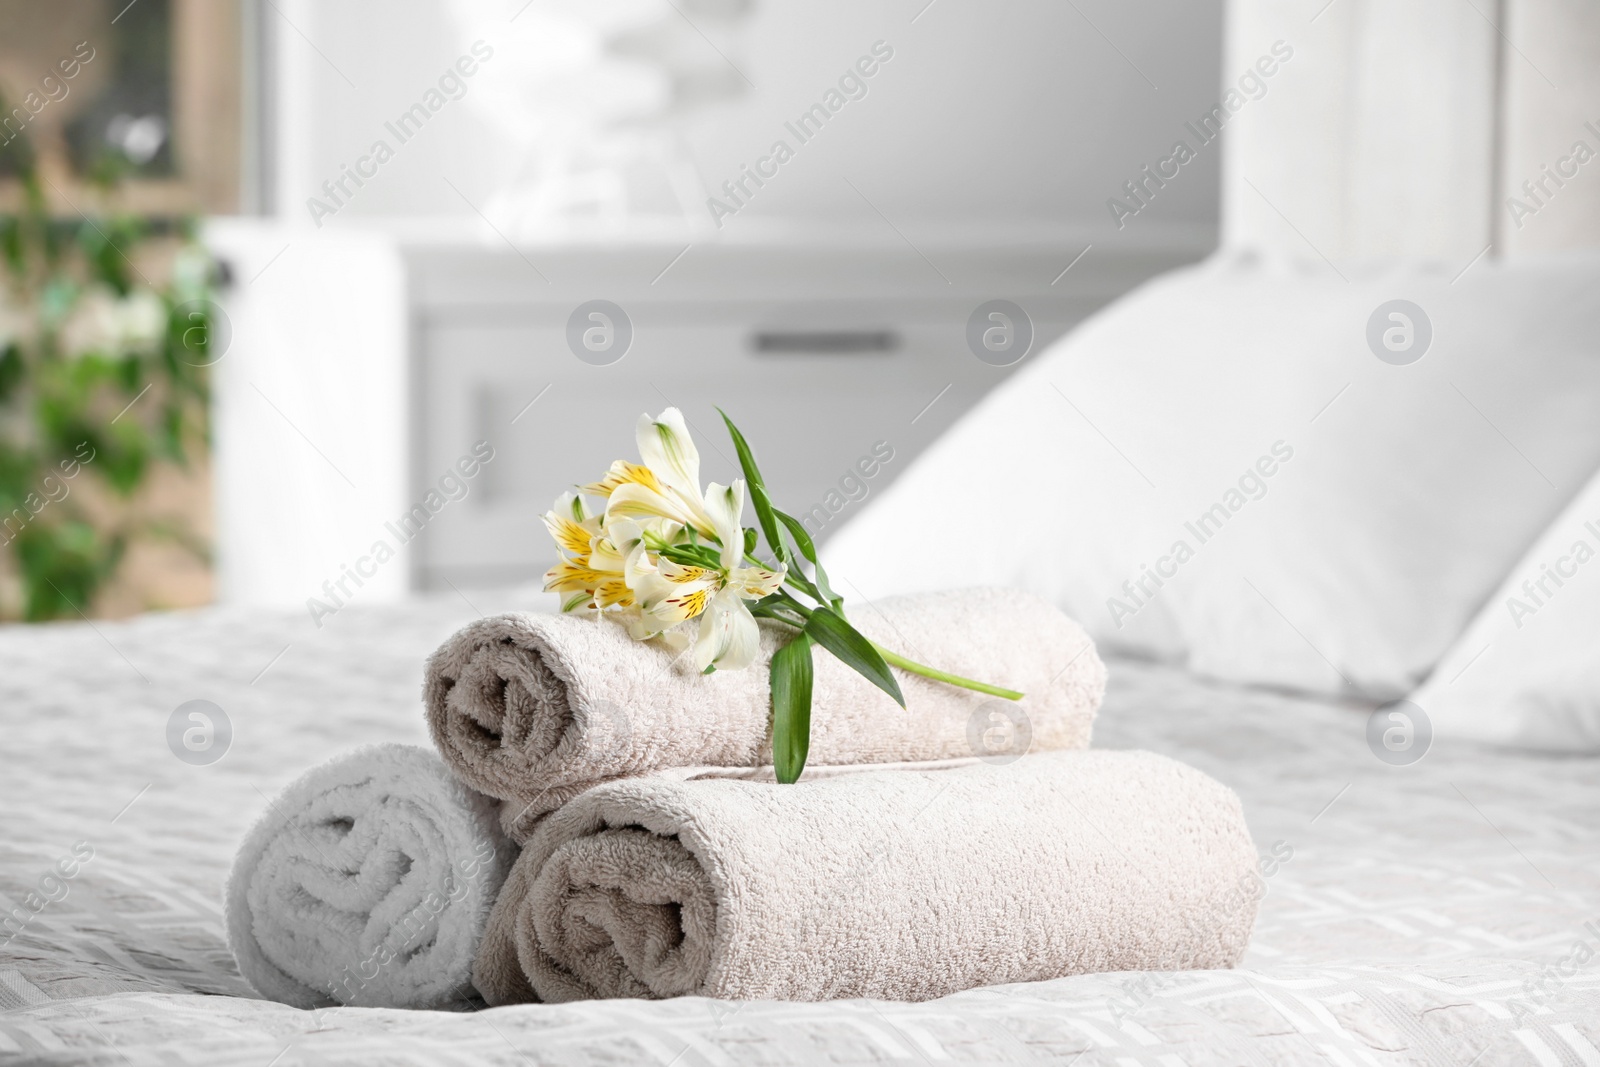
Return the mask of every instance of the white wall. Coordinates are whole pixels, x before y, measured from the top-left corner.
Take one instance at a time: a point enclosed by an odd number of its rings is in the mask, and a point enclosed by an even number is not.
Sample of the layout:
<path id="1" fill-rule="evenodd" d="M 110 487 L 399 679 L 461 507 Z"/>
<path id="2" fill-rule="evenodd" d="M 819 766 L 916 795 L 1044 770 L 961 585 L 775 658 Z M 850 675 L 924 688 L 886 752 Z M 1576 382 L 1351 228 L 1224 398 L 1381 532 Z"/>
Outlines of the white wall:
<path id="1" fill-rule="evenodd" d="M 1224 76 L 1242 70 L 1274 40 L 1288 41 L 1296 52 L 1273 95 L 1242 110 L 1230 124 L 1223 178 L 1223 244 L 1320 265 L 1395 256 L 1428 258 L 1463 268 L 1488 247 L 1503 256 L 1600 246 L 1600 8 L 1580 0 L 1478 0 L 1231 0 Z M 1569 171 L 1561 180 L 1546 176 L 1545 166 Z M 1530 197 L 1522 185 L 1543 182 Z M 1578 164 L 1578 143 L 1591 161 Z"/>
<path id="2" fill-rule="evenodd" d="M 1223 243 L 1317 264 L 1394 256 L 1437 258 L 1464 265 L 1490 242 L 1496 34 L 1475 4 L 1447 0 L 1235 0 L 1230 4 L 1224 76 L 1237 76 L 1280 39 L 1294 50 L 1268 97 L 1244 107 L 1228 127 L 1223 184 Z"/>
<path id="3" fill-rule="evenodd" d="M 882 225 L 845 181 L 847 177 L 890 218 L 913 225 L 951 221 L 1092 228 L 1106 240 L 1120 239 L 1105 204 L 1140 167 L 1164 154 L 1187 115 L 1216 101 L 1222 0 L 1079 0 L 1075 5 L 1037 0 L 994 6 L 963 0 L 914 0 L 758 0 L 741 29 L 721 46 L 755 87 L 731 103 L 715 105 L 685 126 L 694 162 L 712 189 L 766 149 L 788 120 L 814 102 L 879 38 L 892 44 L 896 57 L 872 80 L 867 97 L 851 104 L 751 205 L 750 216 L 836 220 Z M 516 171 L 521 153 L 477 106 L 546 59 L 509 21 L 526 0 L 495 0 L 472 5 L 477 17 L 457 19 L 443 0 L 352 0 L 337 4 L 279 0 L 275 28 L 285 77 L 279 199 L 284 211 L 306 219 L 305 199 L 383 134 L 383 124 L 410 104 L 480 35 L 498 49 L 460 101 L 452 103 L 351 201 L 350 216 L 473 215 L 445 178 L 479 206 Z M 1215 231 L 1217 160 L 1198 161 L 1136 221 L 1145 238 L 1162 226 Z"/>
<path id="4" fill-rule="evenodd" d="M 1507 36 L 1515 46 L 1506 49 L 1505 74 L 1507 124 L 1499 217 L 1504 246 L 1511 255 L 1600 246 L 1600 6 L 1584 0 L 1510 0 Z M 1573 157 L 1579 141 L 1595 156 L 1580 166 Z M 1548 179 L 1544 167 L 1578 172 L 1565 178 Z M 1522 186 L 1544 179 L 1531 197 Z"/>

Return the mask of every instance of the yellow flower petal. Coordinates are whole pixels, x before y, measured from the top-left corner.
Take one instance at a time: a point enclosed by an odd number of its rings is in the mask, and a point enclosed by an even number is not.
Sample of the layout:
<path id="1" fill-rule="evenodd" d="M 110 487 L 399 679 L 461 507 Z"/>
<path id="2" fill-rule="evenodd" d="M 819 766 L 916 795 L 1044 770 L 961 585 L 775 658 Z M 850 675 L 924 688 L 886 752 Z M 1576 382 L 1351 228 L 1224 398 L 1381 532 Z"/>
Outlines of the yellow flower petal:
<path id="1" fill-rule="evenodd" d="M 635 602 L 633 593 L 619 576 L 601 582 L 595 591 L 595 600 L 601 608 L 605 608 L 614 606 L 627 607 L 632 606 Z"/>
<path id="2" fill-rule="evenodd" d="M 667 581 L 677 584 L 684 584 L 700 582 L 707 583 L 716 583 L 719 579 L 719 573 L 711 569 L 697 566 L 677 564 L 673 561 L 662 559 L 658 571 Z"/>
<path id="3" fill-rule="evenodd" d="M 602 583 L 617 578 L 615 572 L 599 571 L 576 561 L 562 560 L 546 572 L 544 591 L 551 592 L 574 591 L 578 590 L 593 591 L 599 588 Z"/>
<path id="4" fill-rule="evenodd" d="M 649 608 L 648 613 L 656 620 L 666 625 L 672 625 L 700 615 L 705 609 L 709 600 L 709 589 L 701 588 L 678 595 L 665 598 Z"/>
<path id="5" fill-rule="evenodd" d="M 622 459 L 613 462 L 605 477 L 597 482 L 581 487 L 581 491 L 592 495 L 609 497 L 614 490 L 624 484 L 640 484 L 658 493 L 663 490 L 654 473 L 646 466 L 628 463 Z"/>
<path id="6" fill-rule="evenodd" d="M 593 535 L 588 529 L 571 519 L 551 511 L 544 516 L 545 525 L 561 550 L 575 556 L 583 557 L 590 553 Z"/>

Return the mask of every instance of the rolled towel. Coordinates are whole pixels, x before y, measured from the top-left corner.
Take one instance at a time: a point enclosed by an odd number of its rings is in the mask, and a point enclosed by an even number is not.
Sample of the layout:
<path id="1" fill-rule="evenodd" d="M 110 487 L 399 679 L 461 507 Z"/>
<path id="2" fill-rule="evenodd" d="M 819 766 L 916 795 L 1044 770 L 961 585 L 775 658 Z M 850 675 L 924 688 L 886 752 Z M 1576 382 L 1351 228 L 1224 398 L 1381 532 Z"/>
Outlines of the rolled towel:
<path id="1" fill-rule="evenodd" d="M 524 841 L 538 820 L 594 784 L 672 767 L 755 766 L 772 763 L 767 663 L 787 635 L 782 627 L 764 623 L 761 660 L 747 670 L 701 675 L 657 643 L 635 643 L 618 622 L 561 615 L 507 614 L 472 622 L 430 657 L 423 686 L 430 731 L 445 761 L 472 787 L 505 801 L 501 823 L 514 840 Z M 942 670 L 1022 691 L 1025 699 L 1015 703 L 897 670 L 907 710 L 827 653 L 816 654 L 809 766 L 939 760 L 1002 752 L 1086 747 L 1107 675 L 1090 639 L 1078 625 L 1038 597 L 1010 590 L 973 589 L 891 599 L 850 609 L 852 624 L 885 647 Z"/>
<path id="2" fill-rule="evenodd" d="M 448 1008 L 470 1003 L 472 964 L 489 912 L 516 852 L 499 831 L 495 802 L 458 782 L 434 753 L 417 746 L 383 744 L 358 749 L 315 767 L 289 785 L 244 838 L 224 890 L 227 938 L 242 975 L 265 997 L 305 1009 L 337 1003 L 400 1008 Z"/>
<path id="3" fill-rule="evenodd" d="M 859 997 L 922 1001 L 980 985 L 1044 980 L 1084 972 L 1232 967 L 1246 948 L 1257 906 L 1254 848 L 1236 795 L 1204 774 L 1168 758 L 1144 752 L 1094 750 L 1030 755 L 1004 765 L 984 762 L 949 770 L 874 771 L 830 776 L 787 786 L 721 779 L 642 778 L 595 787 L 544 820 L 517 861 L 491 916 L 474 970 L 475 983 L 490 1004 L 617 997 L 819 1000 Z"/>

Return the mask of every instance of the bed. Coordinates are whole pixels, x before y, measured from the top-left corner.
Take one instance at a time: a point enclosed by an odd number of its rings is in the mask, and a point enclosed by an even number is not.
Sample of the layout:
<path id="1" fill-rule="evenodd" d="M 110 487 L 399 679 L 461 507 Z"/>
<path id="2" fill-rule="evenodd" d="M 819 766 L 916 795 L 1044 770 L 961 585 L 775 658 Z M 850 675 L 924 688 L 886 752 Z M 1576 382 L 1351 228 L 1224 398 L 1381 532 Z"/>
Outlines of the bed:
<path id="1" fill-rule="evenodd" d="M 1245 964 L 1233 971 L 1105 974 L 974 990 L 922 1005 L 858 1001 L 819 1004 L 605 1001 L 435 1013 L 353 1008 L 304 1011 L 257 999 L 236 971 L 221 933 L 220 884 L 241 834 L 274 794 L 311 763 L 356 744 L 384 740 L 427 743 L 418 697 L 423 657 L 474 613 L 548 606 L 531 591 L 346 608 L 319 630 L 301 613 L 220 609 L 0 631 L 0 699 L 7 743 L 0 797 L 12 818 L 0 847 L 0 897 L 13 920 L 0 931 L 0 1062 L 55 1064 L 203 1064 L 282 1067 L 313 1063 L 671 1065 L 928 1063 L 1185 1064 L 1600 1064 L 1600 764 L 1596 758 L 1541 756 L 1442 741 L 1413 766 L 1388 766 L 1367 747 L 1368 707 L 1207 682 L 1151 661 L 1115 660 L 1094 743 L 1169 753 L 1224 781 L 1241 795 L 1262 860 L 1263 905 Z M 226 712 L 232 735 L 225 756 L 207 766 L 183 762 L 168 745 L 168 719 L 181 703 L 209 699 Z"/>

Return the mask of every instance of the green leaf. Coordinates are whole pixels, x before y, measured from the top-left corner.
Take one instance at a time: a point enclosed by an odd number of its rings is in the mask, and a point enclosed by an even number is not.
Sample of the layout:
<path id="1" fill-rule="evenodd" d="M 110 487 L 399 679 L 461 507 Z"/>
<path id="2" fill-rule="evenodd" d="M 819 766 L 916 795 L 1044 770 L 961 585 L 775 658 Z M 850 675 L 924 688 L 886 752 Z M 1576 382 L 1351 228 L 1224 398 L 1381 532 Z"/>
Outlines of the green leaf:
<path id="1" fill-rule="evenodd" d="M 33 523 L 23 529 L 16 539 L 16 550 L 25 596 L 24 618 L 30 621 L 40 621 L 69 616 L 88 611 L 95 593 L 115 571 L 125 549 L 125 540 L 120 536 L 107 537 L 83 521 L 70 520 L 57 524 Z"/>
<path id="2" fill-rule="evenodd" d="M 822 594 L 818 599 L 826 601 L 837 609 L 842 607 L 843 598 L 837 595 L 830 587 L 826 573 L 819 560 L 814 543 L 801 522 L 792 516 L 780 511 L 775 511 L 775 515 L 785 526 L 794 540 L 796 547 L 803 557 L 813 564 L 817 586 Z"/>
<path id="3" fill-rule="evenodd" d="M 685 566 L 701 567 L 715 570 L 721 567 L 720 557 L 716 552 L 703 545 L 692 545 L 678 544 L 663 546 L 658 553 L 660 557 Z"/>
<path id="4" fill-rule="evenodd" d="M 863 635 L 836 613 L 824 606 L 812 610 L 804 632 L 847 665 L 887 693 L 904 709 L 905 702 L 897 682 L 882 656 Z"/>
<path id="5" fill-rule="evenodd" d="M 805 619 L 795 608 L 796 602 L 780 591 L 749 604 L 752 615 L 758 618 L 775 619 L 803 630 Z"/>
<path id="6" fill-rule="evenodd" d="M 815 546 L 808 532 L 800 522 L 792 516 L 780 510 L 775 512 L 775 516 L 784 524 L 793 538 L 796 546 L 799 551 L 806 559 L 814 564 L 817 559 Z"/>
<path id="7" fill-rule="evenodd" d="M 787 563 L 788 559 L 768 495 L 753 453 L 744 437 L 725 412 L 718 408 L 718 412 L 723 418 L 736 449 L 751 501 L 764 535 L 777 560 L 782 563 Z"/>
<path id="8" fill-rule="evenodd" d="M 788 563 L 788 556 L 782 543 L 778 527 L 774 519 L 774 510 L 765 486 L 761 483 L 749 482 L 747 477 L 747 486 L 750 499 L 765 537 L 776 559 L 780 562 Z"/>
<path id="9" fill-rule="evenodd" d="M 773 655 L 770 671 L 770 682 L 773 717 L 773 751 L 776 776 L 781 784 L 791 784 L 797 781 L 803 772 L 809 745 L 813 674 L 810 638 L 802 632 Z"/>
<path id="10" fill-rule="evenodd" d="M 25 378 L 26 368 L 20 347 L 13 342 L 7 345 L 0 357 L 0 401 L 6 400 Z"/>

